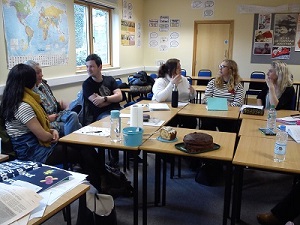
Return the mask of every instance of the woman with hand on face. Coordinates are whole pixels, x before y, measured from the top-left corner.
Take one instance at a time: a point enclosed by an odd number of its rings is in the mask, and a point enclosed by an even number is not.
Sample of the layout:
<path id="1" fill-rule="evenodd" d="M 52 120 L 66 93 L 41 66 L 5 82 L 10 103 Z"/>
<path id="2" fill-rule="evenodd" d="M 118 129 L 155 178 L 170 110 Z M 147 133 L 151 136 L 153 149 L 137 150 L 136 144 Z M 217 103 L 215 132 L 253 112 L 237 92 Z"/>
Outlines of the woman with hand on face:
<path id="1" fill-rule="evenodd" d="M 188 102 L 195 98 L 196 92 L 190 84 L 186 77 L 181 75 L 181 69 L 180 60 L 173 58 L 168 60 L 165 64 L 161 65 L 158 72 L 158 77 L 155 82 L 152 89 L 153 96 L 152 100 L 159 102 L 172 102 L 172 95 L 173 85 L 177 85 L 178 95 L 178 102 Z M 175 126 L 178 124 L 183 127 L 190 128 L 195 128 L 197 124 L 196 119 L 191 117 L 176 117 L 168 124 L 171 126 Z"/>
<path id="2" fill-rule="evenodd" d="M 274 105 L 277 110 L 284 109 L 293 110 L 295 91 L 293 86 L 292 77 L 285 62 L 277 61 L 273 61 L 267 74 L 266 81 L 266 87 L 261 91 L 257 97 L 257 104 L 262 105 L 267 109 L 269 109 L 271 105 Z"/>
<path id="3" fill-rule="evenodd" d="M 151 99 L 160 102 L 171 102 L 172 98 L 172 92 L 174 83 L 177 86 L 179 98 L 178 96 L 179 102 L 188 102 L 194 98 L 196 94 L 195 90 L 192 87 L 186 77 L 181 76 L 181 68 L 180 61 L 174 58 L 167 60 L 166 64 L 161 65 L 158 72 L 158 77 L 155 82 L 152 89 L 153 93 L 153 98 Z"/>
<path id="4" fill-rule="evenodd" d="M 222 62 L 219 66 L 219 73 L 217 77 L 209 82 L 206 88 L 204 99 L 204 104 L 208 103 L 207 102 L 207 98 L 210 97 L 218 97 L 227 98 L 228 105 L 238 107 L 242 106 L 243 102 L 243 87 L 240 81 L 240 77 L 238 73 L 238 67 L 235 61 L 228 59 L 226 59 L 222 61 Z"/>

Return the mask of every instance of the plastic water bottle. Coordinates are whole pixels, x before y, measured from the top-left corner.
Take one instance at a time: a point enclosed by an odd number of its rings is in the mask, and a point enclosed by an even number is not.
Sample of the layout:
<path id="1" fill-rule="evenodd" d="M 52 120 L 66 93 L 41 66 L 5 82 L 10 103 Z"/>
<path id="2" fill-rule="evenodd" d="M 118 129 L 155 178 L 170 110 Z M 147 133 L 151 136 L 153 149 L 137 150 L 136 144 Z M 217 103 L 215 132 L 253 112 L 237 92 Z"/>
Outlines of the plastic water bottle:
<path id="1" fill-rule="evenodd" d="M 173 84 L 172 96 L 172 100 L 171 105 L 173 108 L 177 108 L 178 106 L 178 90 L 176 84 Z"/>
<path id="2" fill-rule="evenodd" d="M 271 105 L 270 109 L 268 110 L 267 125 L 267 129 L 269 129 L 271 131 L 275 132 L 276 128 L 276 119 L 277 113 L 274 105 Z"/>
<path id="3" fill-rule="evenodd" d="M 111 112 L 111 116 L 110 123 L 111 121 L 110 128 L 110 137 L 112 142 L 117 142 L 121 141 L 121 124 L 120 111 L 118 110 L 112 110 Z"/>
<path id="4" fill-rule="evenodd" d="M 287 142 L 288 138 L 288 134 L 286 131 L 286 126 L 284 125 L 280 125 L 280 130 L 277 132 L 276 137 L 276 141 L 274 151 L 274 162 L 281 162 L 285 160 L 286 150 Z"/>

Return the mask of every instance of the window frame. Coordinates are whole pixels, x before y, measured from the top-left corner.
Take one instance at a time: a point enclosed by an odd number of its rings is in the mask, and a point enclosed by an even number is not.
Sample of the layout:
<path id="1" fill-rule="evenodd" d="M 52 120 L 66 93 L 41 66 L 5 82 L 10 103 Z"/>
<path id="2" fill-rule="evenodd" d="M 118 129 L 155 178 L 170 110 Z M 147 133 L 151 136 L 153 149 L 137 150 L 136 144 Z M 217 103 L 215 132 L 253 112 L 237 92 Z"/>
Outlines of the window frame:
<path id="1" fill-rule="evenodd" d="M 93 33 L 92 18 L 92 10 L 94 9 L 98 9 L 103 10 L 108 12 L 108 17 L 109 23 L 108 27 L 109 31 L 108 36 L 108 46 L 109 44 L 108 53 L 108 58 L 109 62 L 107 64 L 103 64 L 101 68 L 109 68 L 113 66 L 112 59 L 113 58 L 112 53 L 112 25 L 112 8 L 108 7 L 98 4 L 90 2 L 85 1 L 75 0 L 74 3 L 75 4 L 87 7 L 88 14 L 87 17 L 87 25 L 88 29 L 87 31 L 88 39 L 87 37 L 88 45 L 88 54 L 86 55 L 92 54 L 94 51 Z M 86 65 L 77 66 L 76 64 L 76 71 L 82 71 L 86 69 Z M 75 58 L 77 57 L 75 53 Z"/>

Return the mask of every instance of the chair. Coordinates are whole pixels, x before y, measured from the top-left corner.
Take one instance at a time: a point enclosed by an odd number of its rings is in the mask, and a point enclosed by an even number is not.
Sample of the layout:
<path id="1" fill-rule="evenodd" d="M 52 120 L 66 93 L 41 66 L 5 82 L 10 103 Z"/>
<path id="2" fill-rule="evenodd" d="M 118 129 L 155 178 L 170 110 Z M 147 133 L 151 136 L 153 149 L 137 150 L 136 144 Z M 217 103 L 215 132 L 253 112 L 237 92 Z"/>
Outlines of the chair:
<path id="1" fill-rule="evenodd" d="M 245 93 L 245 104 L 247 104 L 248 100 L 248 96 L 251 95 L 255 95 L 257 96 L 263 88 L 264 88 L 265 84 L 264 82 L 252 82 L 250 81 L 248 90 Z M 260 79 L 264 80 L 265 78 L 265 73 L 261 71 L 255 71 L 251 73 L 250 78 L 251 79 Z"/>
<path id="2" fill-rule="evenodd" d="M 131 80 L 132 80 L 134 75 L 129 75 L 127 81 L 128 81 L 128 85 L 129 84 Z"/>
<path id="3" fill-rule="evenodd" d="M 198 76 L 199 77 L 212 77 L 212 73 L 211 70 L 207 69 L 201 69 L 200 71 L 199 69 Z M 209 81 L 209 79 L 207 80 L 199 80 L 197 81 L 197 85 L 207 85 Z"/>
<path id="4" fill-rule="evenodd" d="M 115 78 L 115 79 L 117 83 L 118 87 L 123 83 L 121 78 Z"/>
<path id="5" fill-rule="evenodd" d="M 153 78 L 154 80 L 158 78 L 158 75 L 154 73 L 150 74 L 149 76 Z"/>
<path id="6" fill-rule="evenodd" d="M 182 76 L 186 76 L 186 70 L 185 69 L 181 69 L 181 74 Z"/>

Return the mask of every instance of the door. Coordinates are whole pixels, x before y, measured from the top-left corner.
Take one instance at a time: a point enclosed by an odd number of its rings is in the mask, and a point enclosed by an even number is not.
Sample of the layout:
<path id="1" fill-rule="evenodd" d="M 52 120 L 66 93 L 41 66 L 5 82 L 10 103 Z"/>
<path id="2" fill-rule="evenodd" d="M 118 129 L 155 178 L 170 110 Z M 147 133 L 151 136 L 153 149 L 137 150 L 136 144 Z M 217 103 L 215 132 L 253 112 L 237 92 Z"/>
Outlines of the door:
<path id="1" fill-rule="evenodd" d="M 233 21 L 231 20 L 229 21 L 195 21 L 194 28 L 194 49 L 192 70 L 194 76 L 198 76 L 198 71 L 201 69 L 210 69 L 212 72 L 212 76 L 216 76 L 218 73 L 218 65 L 225 59 L 232 59 L 233 31 Z"/>

